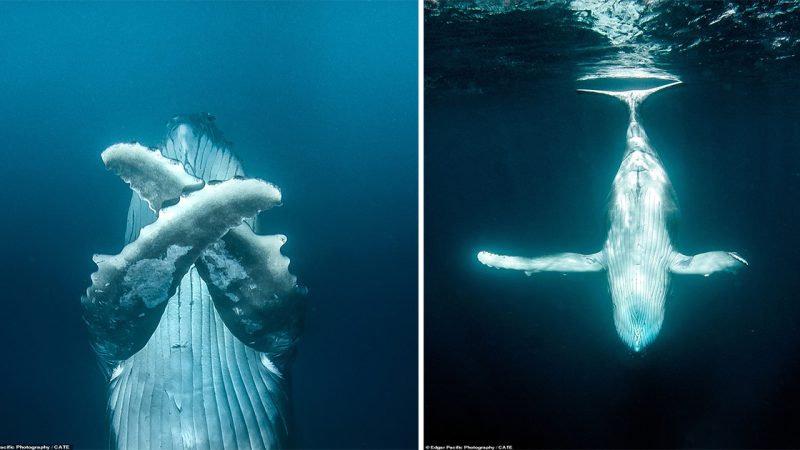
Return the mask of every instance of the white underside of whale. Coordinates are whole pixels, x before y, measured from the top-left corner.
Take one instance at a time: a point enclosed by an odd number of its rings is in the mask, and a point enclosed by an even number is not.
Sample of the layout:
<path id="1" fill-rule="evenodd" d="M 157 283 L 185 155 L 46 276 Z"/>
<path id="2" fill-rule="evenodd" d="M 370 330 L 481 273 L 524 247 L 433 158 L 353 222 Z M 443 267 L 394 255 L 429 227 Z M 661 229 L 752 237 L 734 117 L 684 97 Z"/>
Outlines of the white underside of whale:
<path id="1" fill-rule="evenodd" d="M 582 91 L 614 96 L 629 105 L 630 114 L 625 155 L 613 182 L 608 207 L 608 234 L 602 249 L 593 255 L 566 253 L 532 258 L 500 255 L 484 251 L 478 254 L 478 261 L 491 267 L 524 271 L 528 275 L 543 271 L 568 272 L 593 272 L 606 271 L 614 309 L 614 321 L 619 336 L 628 347 L 637 352 L 642 350 L 656 338 L 663 324 L 665 303 L 672 274 L 697 274 L 707 276 L 718 271 L 732 271 L 747 265 L 746 261 L 734 252 L 715 251 L 691 256 L 684 255 L 673 248 L 670 229 L 676 219 L 677 203 L 669 178 L 638 120 L 637 107 L 648 95 L 681 82 L 675 82 L 654 89 L 616 92 L 584 90 Z"/>
<path id="2" fill-rule="evenodd" d="M 115 367 L 110 380 L 108 405 L 112 430 L 117 447 L 121 449 L 249 449 L 280 448 L 281 438 L 286 435 L 285 418 L 287 403 L 284 381 L 281 374 L 264 354 L 248 347 L 231 334 L 216 312 L 205 283 L 193 267 L 183 278 L 176 294 L 169 300 L 161 322 L 143 349 Z"/>

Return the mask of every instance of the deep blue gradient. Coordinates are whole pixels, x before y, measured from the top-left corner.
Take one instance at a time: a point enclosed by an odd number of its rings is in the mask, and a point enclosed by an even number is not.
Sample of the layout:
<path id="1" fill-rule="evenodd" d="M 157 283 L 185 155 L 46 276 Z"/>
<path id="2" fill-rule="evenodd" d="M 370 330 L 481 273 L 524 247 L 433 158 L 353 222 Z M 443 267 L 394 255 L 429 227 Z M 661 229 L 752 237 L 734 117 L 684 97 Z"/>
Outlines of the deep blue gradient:
<path id="1" fill-rule="evenodd" d="M 283 189 L 284 206 L 264 214 L 265 232 L 286 234 L 289 240 L 283 251 L 292 259 L 291 269 L 309 289 L 306 327 L 291 374 L 293 446 L 308 448 L 406 448 L 416 446 L 417 376 L 416 226 L 417 222 L 417 57 L 416 2 L 200 3 L 0 3 L 0 112 L 3 140 L 0 186 L 3 324 L 0 333 L 2 354 L 0 443 L 73 443 L 78 449 L 108 446 L 104 380 L 98 370 L 80 314 L 79 299 L 94 269 L 92 253 L 118 253 L 122 244 L 130 189 L 102 166 L 99 153 L 111 143 L 134 140 L 156 146 L 164 135 L 164 122 L 176 113 L 211 111 L 251 176 L 265 178 Z"/>
<path id="2" fill-rule="evenodd" d="M 450 40 L 452 61 L 426 60 L 425 171 L 425 432 L 427 444 L 508 444 L 518 448 L 798 448 L 800 356 L 800 250 L 800 107 L 798 58 L 775 60 L 768 52 L 728 55 L 724 42 L 711 44 L 700 53 L 672 55 L 668 63 L 686 85 L 656 94 L 643 104 L 640 119 L 674 184 L 682 212 L 677 248 L 687 254 L 716 250 L 738 250 L 752 265 L 737 275 L 674 276 L 661 334 L 643 355 L 633 355 L 616 335 L 605 274 L 533 274 L 496 270 L 480 265 L 475 256 L 479 250 L 533 256 L 565 251 L 598 252 L 605 238 L 603 217 L 607 195 L 624 150 L 627 114 L 621 102 L 608 97 L 576 94 L 579 63 L 576 36 L 547 17 L 511 15 L 476 22 L 480 35 L 470 34 L 465 23 L 426 22 L 427 45 L 444 57 L 443 42 Z M 525 59 L 530 65 L 509 66 L 506 72 L 480 61 L 495 61 L 493 50 Z M 520 19 L 512 32 L 506 25 Z M 533 68 L 521 76 L 520 67 Z"/>

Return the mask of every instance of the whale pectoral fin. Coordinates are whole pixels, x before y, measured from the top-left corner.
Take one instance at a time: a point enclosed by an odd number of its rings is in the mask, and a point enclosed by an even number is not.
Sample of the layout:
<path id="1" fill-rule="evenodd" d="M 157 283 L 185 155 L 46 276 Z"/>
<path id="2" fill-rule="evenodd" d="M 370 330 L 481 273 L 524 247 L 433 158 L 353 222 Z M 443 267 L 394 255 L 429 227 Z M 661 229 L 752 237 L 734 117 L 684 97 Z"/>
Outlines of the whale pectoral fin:
<path id="1" fill-rule="evenodd" d="M 670 266 L 670 271 L 675 274 L 689 274 L 709 276 L 710 274 L 721 271 L 726 271 L 733 272 L 748 265 L 747 261 L 735 252 L 713 251 L 690 256 L 676 253 Z"/>
<path id="2" fill-rule="evenodd" d="M 217 311 L 228 328 L 240 341 L 257 350 L 267 353 L 271 359 L 278 358 L 292 347 L 299 334 L 301 313 L 304 302 L 305 288 L 298 286 L 296 277 L 288 271 L 289 259 L 281 253 L 280 249 L 286 241 L 286 237 L 282 235 L 262 236 L 255 234 L 249 226 L 244 224 L 230 230 L 224 237 L 207 248 L 196 262 L 198 272 L 207 285 Z"/>
<path id="3" fill-rule="evenodd" d="M 113 171 L 128 184 L 143 199 L 147 202 L 153 212 L 157 212 L 168 202 L 174 202 L 183 194 L 200 189 L 205 185 L 203 181 L 187 173 L 179 162 L 164 157 L 157 149 L 149 149 L 139 144 L 115 144 L 103 151 L 101 157 L 107 168 Z"/>
<path id="4" fill-rule="evenodd" d="M 564 253 L 534 258 L 499 255 L 481 250 L 478 254 L 478 260 L 485 265 L 496 268 L 518 270 L 524 271 L 528 275 L 537 272 L 547 271 L 558 272 L 597 272 L 605 269 L 604 254 L 600 252 L 590 255 L 571 253 Z"/>
<path id="5" fill-rule="evenodd" d="M 204 250 L 245 219 L 280 203 L 280 193 L 274 186 L 259 180 L 245 180 L 235 179 L 208 186 L 181 198 L 177 204 L 161 210 L 156 221 L 142 229 L 137 239 L 125 246 L 118 255 L 94 257 L 99 269 L 91 276 L 92 284 L 82 298 L 83 314 L 93 338 L 93 344 L 98 354 L 108 360 L 120 360 L 128 358 L 144 346 L 158 325 L 169 298 L 174 294 L 181 279 Z M 124 164 L 147 166 L 149 161 L 134 157 Z M 133 155 L 145 158 L 151 156 L 140 152 Z M 134 171 L 142 168 L 130 167 Z"/>

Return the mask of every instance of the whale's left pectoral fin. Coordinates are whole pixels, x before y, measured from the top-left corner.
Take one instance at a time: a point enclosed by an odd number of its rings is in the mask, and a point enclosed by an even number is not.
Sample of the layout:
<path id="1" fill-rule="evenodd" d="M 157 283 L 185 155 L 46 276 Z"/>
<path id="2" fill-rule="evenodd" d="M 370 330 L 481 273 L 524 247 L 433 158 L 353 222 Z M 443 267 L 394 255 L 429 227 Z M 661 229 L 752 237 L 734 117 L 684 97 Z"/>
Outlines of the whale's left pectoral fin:
<path id="1" fill-rule="evenodd" d="M 713 273 L 723 271 L 733 272 L 748 265 L 747 261 L 735 252 L 713 251 L 690 256 L 676 253 L 670 266 L 670 271 L 675 274 L 691 274 L 708 276 Z"/>
<path id="2" fill-rule="evenodd" d="M 477 257 L 480 262 L 490 267 L 524 271 L 527 276 L 537 272 L 549 271 L 554 272 L 597 272 L 605 269 L 604 256 L 602 252 L 589 255 L 573 253 L 564 253 L 533 258 L 500 255 L 484 251 L 480 251 Z"/>

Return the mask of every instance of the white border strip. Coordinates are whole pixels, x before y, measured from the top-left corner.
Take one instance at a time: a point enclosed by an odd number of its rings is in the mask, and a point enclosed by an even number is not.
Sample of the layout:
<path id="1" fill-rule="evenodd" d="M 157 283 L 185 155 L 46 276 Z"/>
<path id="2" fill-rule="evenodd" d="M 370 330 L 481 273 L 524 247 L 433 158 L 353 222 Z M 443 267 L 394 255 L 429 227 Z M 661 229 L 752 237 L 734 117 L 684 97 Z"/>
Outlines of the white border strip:
<path id="1" fill-rule="evenodd" d="M 418 449 L 424 449 L 424 307 L 424 150 L 424 26 L 424 0 L 418 0 L 418 7 Z"/>

